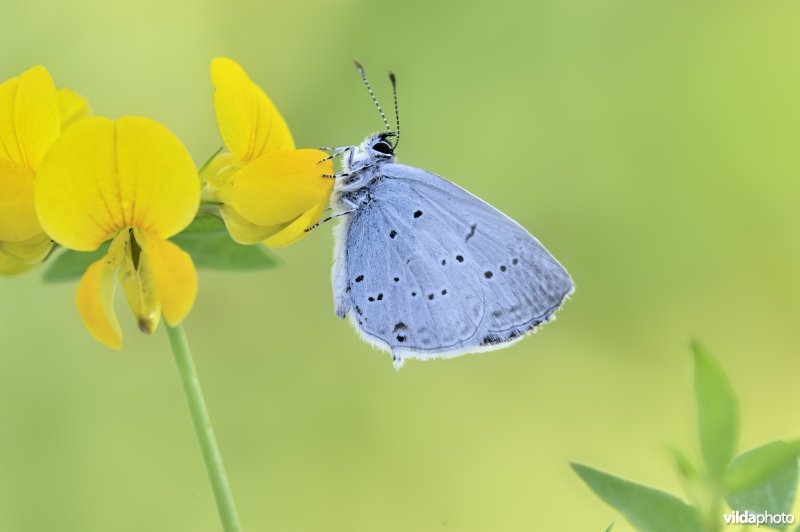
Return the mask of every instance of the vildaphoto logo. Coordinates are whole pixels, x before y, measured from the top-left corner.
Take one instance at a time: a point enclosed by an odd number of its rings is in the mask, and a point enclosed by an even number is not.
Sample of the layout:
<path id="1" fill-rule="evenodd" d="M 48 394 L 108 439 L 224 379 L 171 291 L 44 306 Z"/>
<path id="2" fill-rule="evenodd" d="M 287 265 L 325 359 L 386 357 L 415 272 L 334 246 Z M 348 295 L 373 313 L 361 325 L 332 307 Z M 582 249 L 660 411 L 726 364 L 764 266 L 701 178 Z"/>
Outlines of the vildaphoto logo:
<path id="1" fill-rule="evenodd" d="M 726 525 L 735 524 L 753 524 L 757 526 L 766 525 L 794 524 L 795 520 L 795 515 L 788 513 L 781 513 L 771 514 L 767 512 L 755 513 L 748 511 L 741 512 L 737 511 L 733 511 L 723 515 L 724 520 Z"/>

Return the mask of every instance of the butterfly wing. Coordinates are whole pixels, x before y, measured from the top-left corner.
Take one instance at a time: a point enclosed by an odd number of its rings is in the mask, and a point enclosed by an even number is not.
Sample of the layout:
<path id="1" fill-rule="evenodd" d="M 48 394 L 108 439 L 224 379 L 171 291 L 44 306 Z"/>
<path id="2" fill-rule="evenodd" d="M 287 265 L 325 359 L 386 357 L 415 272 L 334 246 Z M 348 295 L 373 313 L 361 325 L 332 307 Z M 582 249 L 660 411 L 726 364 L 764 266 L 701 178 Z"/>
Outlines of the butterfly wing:
<path id="1" fill-rule="evenodd" d="M 334 270 L 334 291 L 338 315 L 349 316 L 366 340 L 392 353 L 398 366 L 407 358 L 427 358 L 455 356 L 467 352 L 498 348 L 549 320 L 574 288 L 566 271 L 533 236 L 518 224 L 478 198 L 443 178 L 406 165 L 386 164 L 381 167 L 383 178 L 370 186 L 371 199 L 337 228 L 339 233 Z"/>

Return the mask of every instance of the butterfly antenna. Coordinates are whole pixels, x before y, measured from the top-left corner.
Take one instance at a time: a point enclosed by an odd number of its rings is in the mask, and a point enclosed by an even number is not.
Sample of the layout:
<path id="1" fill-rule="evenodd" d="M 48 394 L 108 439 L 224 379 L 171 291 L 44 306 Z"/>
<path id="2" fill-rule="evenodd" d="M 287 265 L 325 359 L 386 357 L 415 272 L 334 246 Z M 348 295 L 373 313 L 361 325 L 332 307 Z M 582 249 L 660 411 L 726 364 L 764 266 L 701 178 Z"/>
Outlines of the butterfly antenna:
<path id="1" fill-rule="evenodd" d="M 394 106 L 396 122 L 396 139 L 392 150 L 396 150 L 399 143 L 400 137 L 400 124 L 398 102 L 397 90 L 396 77 L 393 72 L 389 71 L 388 73 L 389 77 L 392 87 L 393 92 Z"/>
<path id="2" fill-rule="evenodd" d="M 388 131 L 391 131 L 391 128 L 385 115 L 380 105 L 368 80 L 363 67 L 358 61 L 353 61 L 374 103 L 375 104 Z"/>

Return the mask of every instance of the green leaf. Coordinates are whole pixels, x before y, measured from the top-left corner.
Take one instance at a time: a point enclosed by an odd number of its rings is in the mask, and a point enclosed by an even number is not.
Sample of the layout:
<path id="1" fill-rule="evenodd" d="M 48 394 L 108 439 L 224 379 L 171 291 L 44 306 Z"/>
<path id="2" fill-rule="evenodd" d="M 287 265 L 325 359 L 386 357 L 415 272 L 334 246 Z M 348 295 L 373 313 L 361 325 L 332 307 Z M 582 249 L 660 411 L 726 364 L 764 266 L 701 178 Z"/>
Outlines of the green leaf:
<path id="1" fill-rule="evenodd" d="M 44 282 L 51 283 L 56 283 L 70 281 L 79 279 L 90 265 L 101 258 L 107 253 L 110 243 L 104 243 L 96 250 L 92 252 L 82 252 L 66 249 L 59 253 L 53 258 L 48 261 L 49 265 L 43 274 L 42 278 Z"/>
<path id="2" fill-rule="evenodd" d="M 215 216 L 209 215 L 198 215 L 180 234 L 182 235 L 187 234 L 227 234 L 227 230 L 222 220 Z"/>
<path id="3" fill-rule="evenodd" d="M 798 480 L 798 466 L 797 459 L 800 452 L 800 442 L 796 441 L 789 442 L 776 441 L 746 452 L 735 459 L 728 470 L 728 481 L 729 491 L 725 498 L 732 509 L 742 512 L 778 514 L 790 512 L 794 505 Z M 779 524 L 764 524 L 776 528 L 784 528 Z"/>
<path id="4" fill-rule="evenodd" d="M 280 260 L 265 247 L 259 244 L 251 245 L 238 244 L 230 238 L 223 222 L 214 216 L 199 216 L 185 230 L 170 239 L 191 255 L 197 268 L 202 269 L 221 271 L 253 271 L 276 267 L 280 264 Z"/>
<path id="5" fill-rule="evenodd" d="M 685 454 L 681 450 L 671 446 L 667 448 L 672 457 L 679 472 L 684 479 L 690 481 L 698 479 L 699 475 L 696 468 Z"/>
<path id="6" fill-rule="evenodd" d="M 615 522 L 613 522 L 606 528 L 605 532 L 611 532 L 614 526 Z"/>
<path id="7" fill-rule="evenodd" d="M 622 479 L 581 464 L 572 463 L 572 468 L 592 490 L 599 497 L 608 504 L 622 513 L 627 520 L 638 530 L 644 532 L 702 532 L 703 528 L 699 514 L 696 509 L 670 494 Z"/>
<path id="8" fill-rule="evenodd" d="M 726 488 L 728 492 L 734 492 L 747 490 L 763 482 L 778 473 L 784 471 L 797 463 L 798 457 L 800 457 L 800 440 L 793 440 L 788 442 L 780 441 L 772 442 L 746 452 L 737 457 L 729 467 L 726 474 Z"/>
<path id="9" fill-rule="evenodd" d="M 700 442 L 703 458 L 709 473 L 714 480 L 722 481 L 726 468 L 734 456 L 738 444 L 739 432 L 739 419 L 738 404 L 733 390 L 719 363 L 701 346 L 697 342 L 693 342 L 695 377 L 694 381 L 698 415 Z"/>

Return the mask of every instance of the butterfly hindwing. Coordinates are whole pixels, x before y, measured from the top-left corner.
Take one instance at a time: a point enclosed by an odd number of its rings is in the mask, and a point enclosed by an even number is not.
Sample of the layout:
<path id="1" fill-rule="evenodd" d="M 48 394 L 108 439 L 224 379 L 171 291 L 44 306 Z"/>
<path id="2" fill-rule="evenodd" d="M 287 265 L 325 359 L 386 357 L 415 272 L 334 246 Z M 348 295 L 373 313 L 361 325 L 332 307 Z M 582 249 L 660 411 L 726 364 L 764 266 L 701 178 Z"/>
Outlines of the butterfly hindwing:
<path id="1" fill-rule="evenodd" d="M 334 271 L 334 290 L 338 315 L 349 314 L 359 330 L 376 345 L 391 351 L 397 359 L 448 356 L 490 348 L 517 338 L 549 319 L 572 290 L 572 282 L 567 273 L 536 239 L 514 221 L 476 197 L 444 179 L 418 169 L 398 164 L 386 164 L 381 168 L 383 177 L 370 186 L 370 200 L 354 213 L 340 227 Z"/>

